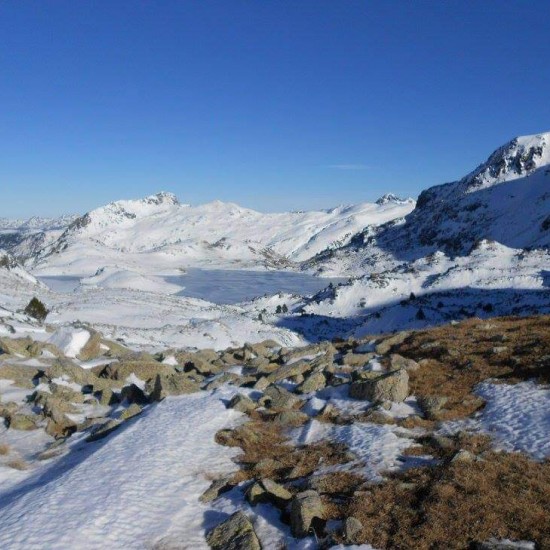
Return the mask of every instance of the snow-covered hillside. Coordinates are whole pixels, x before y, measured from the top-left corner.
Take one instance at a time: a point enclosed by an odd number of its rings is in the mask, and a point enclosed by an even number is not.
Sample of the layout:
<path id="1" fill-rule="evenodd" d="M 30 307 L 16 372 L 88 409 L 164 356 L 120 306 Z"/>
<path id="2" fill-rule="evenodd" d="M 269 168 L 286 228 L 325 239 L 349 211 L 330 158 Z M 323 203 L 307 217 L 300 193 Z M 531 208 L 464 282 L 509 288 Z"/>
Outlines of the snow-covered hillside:
<path id="1" fill-rule="evenodd" d="M 321 318 L 355 319 L 357 333 L 378 332 L 436 324 L 466 317 L 550 312 L 550 132 L 540 135 L 517 138 L 495 151 L 485 163 L 459 181 L 430 188 L 421 194 L 414 210 L 403 219 L 389 222 L 378 227 L 369 227 L 352 238 L 350 243 L 336 250 L 326 250 L 304 265 L 330 275 L 355 275 L 349 283 L 322 293 L 304 304 L 303 311 Z"/>
<path id="2" fill-rule="evenodd" d="M 349 243 L 336 250 L 326 250 L 308 263 L 308 267 L 339 274 L 346 273 L 358 275 L 374 272 L 403 261 L 413 261 L 441 250 L 452 257 L 466 255 L 478 241 L 484 239 L 493 240 L 511 248 L 548 248 L 550 244 L 550 132 L 514 139 L 494 152 L 488 159 L 472 172 L 458 181 L 432 187 L 422 192 L 413 211 L 403 219 L 390 221 L 377 227 L 369 227 L 353 236 Z"/>
<path id="3" fill-rule="evenodd" d="M 195 266 L 238 267 L 252 268 L 273 267 L 284 268 L 309 258 L 323 250 L 345 245 L 352 236 L 368 225 L 378 225 L 409 213 L 414 206 L 414 201 L 387 197 L 375 204 L 365 203 L 322 211 L 264 214 L 230 203 L 214 202 L 194 207 L 180 203 L 173 194 L 161 193 L 141 200 L 117 201 L 92 211 L 73 222 L 61 237 L 40 253 L 35 270 L 42 274 L 71 274 L 88 277 L 104 266 L 123 266 L 130 269 L 168 270 Z"/>
<path id="4" fill-rule="evenodd" d="M 58 218 L 51 218 L 33 217 L 27 220 L 17 219 L 0 218 L 0 247 L 8 251 L 19 259 L 24 260 L 34 256 L 40 250 L 56 240 L 70 224 L 79 217 L 75 215 L 66 215 Z"/>

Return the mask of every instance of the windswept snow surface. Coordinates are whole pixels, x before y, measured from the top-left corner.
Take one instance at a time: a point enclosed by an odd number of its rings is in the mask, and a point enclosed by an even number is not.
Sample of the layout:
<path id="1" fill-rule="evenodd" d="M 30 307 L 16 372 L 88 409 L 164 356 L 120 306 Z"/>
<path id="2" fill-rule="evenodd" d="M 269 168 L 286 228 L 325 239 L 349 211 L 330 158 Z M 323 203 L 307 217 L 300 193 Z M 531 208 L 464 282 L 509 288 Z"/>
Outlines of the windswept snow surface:
<path id="1" fill-rule="evenodd" d="M 480 427 L 495 437 L 498 445 L 506 451 L 520 451 L 526 453 L 539 460 L 550 457 L 550 388 L 538 385 L 533 382 L 524 382 L 513 385 L 484 383 L 480 385 L 478 392 L 480 396 L 487 400 L 487 404 L 479 417 Z"/>
<path id="2" fill-rule="evenodd" d="M 198 498 L 210 484 L 209 477 L 237 470 L 231 459 L 238 451 L 217 445 L 213 439 L 217 430 L 237 424 L 241 414 L 225 407 L 220 399 L 221 395 L 201 392 L 193 395 L 169 398 L 148 410 L 119 431 L 98 442 L 77 444 L 69 454 L 0 496 L 0 547 L 12 550 L 33 548 L 64 549 L 90 548 L 135 549 L 152 548 L 158 539 L 170 540 L 187 548 L 207 548 L 203 532 L 218 522 L 217 514 L 208 513 L 208 507 L 199 503 Z"/>

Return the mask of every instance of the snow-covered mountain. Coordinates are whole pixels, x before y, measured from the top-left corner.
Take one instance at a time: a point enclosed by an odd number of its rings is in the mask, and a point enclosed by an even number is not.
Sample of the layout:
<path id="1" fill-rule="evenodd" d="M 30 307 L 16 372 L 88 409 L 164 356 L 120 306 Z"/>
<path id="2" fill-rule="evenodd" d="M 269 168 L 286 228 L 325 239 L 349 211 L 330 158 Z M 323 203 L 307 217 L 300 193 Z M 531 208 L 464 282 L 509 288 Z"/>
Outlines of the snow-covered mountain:
<path id="1" fill-rule="evenodd" d="M 69 225 L 77 219 L 78 215 L 66 215 L 58 218 L 50 218 L 34 217 L 25 220 L 21 219 L 16 219 L 0 218 L 0 247 L 8 251 L 19 259 L 24 260 L 35 255 L 42 249 L 57 239 Z"/>
<path id="2" fill-rule="evenodd" d="M 74 221 L 60 237 L 40 252 L 35 267 L 40 273 L 86 275 L 93 275 L 100 267 L 117 266 L 133 269 L 169 270 L 197 266 L 236 267 L 287 267 L 312 257 L 321 251 L 345 245 L 353 235 L 368 225 L 375 226 L 405 215 L 415 207 L 412 199 L 403 200 L 388 195 L 377 203 L 365 203 L 319 211 L 264 214 L 231 203 L 215 202 L 197 206 L 182 204 L 171 193 L 160 193 L 144 199 L 117 201 L 92 211 Z"/>
<path id="3" fill-rule="evenodd" d="M 330 272 L 361 275 L 367 272 L 379 272 L 381 268 L 393 266 L 396 262 L 411 261 L 441 251 L 452 257 L 467 254 L 477 242 L 483 239 L 493 240 L 511 248 L 548 248 L 550 244 L 550 132 L 514 139 L 494 152 L 485 162 L 459 181 L 431 187 L 420 194 L 415 209 L 403 219 L 390 221 L 377 227 L 369 226 L 354 236 L 348 244 L 336 250 L 325 250 L 307 266 Z"/>
<path id="4" fill-rule="evenodd" d="M 407 217 L 361 231 L 341 248 L 324 251 L 304 265 L 326 274 L 356 276 L 347 284 L 326 291 L 304 304 L 303 311 L 321 318 L 355 318 L 362 327 L 359 332 L 377 332 L 436 324 L 463 317 L 538 313 L 550 311 L 550 133 L 516 138 L 493 153 L 489 159 L 461 180 L 427 189 L 420 195 L 415 208 Z"/>

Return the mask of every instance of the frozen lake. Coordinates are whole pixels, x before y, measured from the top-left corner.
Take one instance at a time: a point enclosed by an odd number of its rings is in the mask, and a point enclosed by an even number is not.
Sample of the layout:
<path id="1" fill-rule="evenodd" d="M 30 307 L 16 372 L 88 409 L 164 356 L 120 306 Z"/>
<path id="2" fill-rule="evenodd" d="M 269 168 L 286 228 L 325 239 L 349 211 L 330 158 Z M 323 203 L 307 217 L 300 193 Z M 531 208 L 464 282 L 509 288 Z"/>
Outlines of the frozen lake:
<path id="1" fill-rule="evenodd" d="M 311 295 L 327 287 L 331 282 L 335 285 L 347 279 L 321 278 L 306 274 L 283 271 L 212 270 L 200 269 L 189 269 L 185 275 L 164 278 L 168 282 L 185 287 L 178 295 L 198 298 L 219 304 L 232 304 L 252 299 L 267 294 L 271 295 L 281 292 L 305 295 Z"/>
<path id="2" fill-rule="evenodd" d="M 281 292 L 304 295 L 311 295 L 325 288 L 331 283 L 336 285 L 347 280 L 338 278 L 321 278 L 306 274 L 283 271 L 266 271 L 224 270 L 191 268 L 184 274 L 176 276 L 167 276 L 161 277 L 167 282 L 181 286 L 182 290 L 177 295 L 202 299 L 218 304 L 233 304 L 249 300 L 267 294 L 271 295 Z M 38 278 L 53 291 L 63 293 L 71 293 L 80 289 L 80 278 L 71 276 L 44 276 Z"/>

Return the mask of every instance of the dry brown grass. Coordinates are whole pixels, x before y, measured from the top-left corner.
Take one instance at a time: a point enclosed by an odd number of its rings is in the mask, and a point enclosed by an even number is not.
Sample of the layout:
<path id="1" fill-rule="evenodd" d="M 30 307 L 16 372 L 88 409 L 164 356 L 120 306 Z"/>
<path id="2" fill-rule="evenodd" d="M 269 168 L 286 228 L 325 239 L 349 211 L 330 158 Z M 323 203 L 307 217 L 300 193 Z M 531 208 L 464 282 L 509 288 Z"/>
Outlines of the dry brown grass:
<path id="1" fill-rule="evenodd" d="M 6 462 L 6 466 L 10 467 L 10 468 L 23 471 L 28 469 L 29 465 L 24 459 L 20 458 L 14 458 Z"/>
<path id="2" fill-rule="evenodd" d="M 5 443 L 0 443 L 0 456 L 4 456 L 10 453 L 11 450 L 9 445 Z"/>
<path id="3" fill-rule="evenodd" d="M 474 541 L 483 541 L 492 537 L 534 541 L 542 548 L 550 548 L 550 523 L 547 518 L 550 507 L 550 462 L 537 463 L 522 455 L 490 452 L 485 454 L 483 460 L 470 463 L 445 461 L 440 467 L 409 470 L 380 485 L 373 486 L 370 491 L 359 493 L 350 503 L 347 514 L 357 518 L 364 524 L 360 539 L 382 549 L 465 549 Z"/>
<path id="4" fill-rule="evenodd" d="M 487 320 L 472 319 L 456 325 L 447 325 L 413 333 L 404 343 L 394 347 L 392 351 L 420 362 L 420 369 L 410 372 L 410 389 L 412 394 L 419 396 L 441 395 L 447 397 L 448 401 L 440 415 L 439 420 L 445 420 L 468 416 L 483 406 L 483 402 L 471 392 L 477 384 L 489 378 L 494 378 L 507 383 L 514 383 L 532 378 L 544 383 L 550 382 L 550 316 L 537 316 L 526 318 L 498 318 Z"/>

